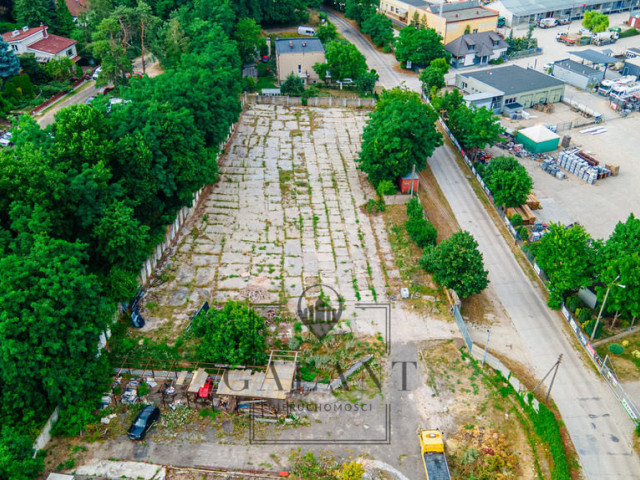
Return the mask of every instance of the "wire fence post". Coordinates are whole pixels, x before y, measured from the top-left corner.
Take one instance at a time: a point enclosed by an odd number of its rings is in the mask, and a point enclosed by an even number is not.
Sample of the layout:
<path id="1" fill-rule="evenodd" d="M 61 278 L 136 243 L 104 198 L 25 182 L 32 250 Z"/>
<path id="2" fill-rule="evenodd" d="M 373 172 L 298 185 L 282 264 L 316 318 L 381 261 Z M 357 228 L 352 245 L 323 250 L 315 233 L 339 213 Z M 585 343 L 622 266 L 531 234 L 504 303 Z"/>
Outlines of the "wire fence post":
<path id="1" fill-rule="evenodd" d="M 490 329 L 487 329 L 487 340 L 485 345 L 483 357 L 482 362 L 482 366 L 483 368 L 486 360 L 486 359 L 488 347 L 490 336 Z"/>

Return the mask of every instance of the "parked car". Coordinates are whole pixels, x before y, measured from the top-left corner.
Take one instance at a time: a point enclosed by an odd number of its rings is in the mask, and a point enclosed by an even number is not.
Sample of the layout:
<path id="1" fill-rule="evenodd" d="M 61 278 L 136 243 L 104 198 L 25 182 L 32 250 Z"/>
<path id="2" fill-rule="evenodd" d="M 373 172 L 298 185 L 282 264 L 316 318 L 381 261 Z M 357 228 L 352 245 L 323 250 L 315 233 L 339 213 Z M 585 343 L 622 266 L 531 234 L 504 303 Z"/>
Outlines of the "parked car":
<path id="1" fill-rule="evenodd" d="M 93 73 L 91 77 L 92 80 L 97 80 L 102 69 L 101 70 L 101 66 L 100 66 L 96 68 L 96 69 Z"/>
<path id="2" fill-rule="evenodd" d="M 546 18 L 541 20 L 540 19 L 539 26 L 541 28 L 550 28 L 554 27 L 558 25 L 558 21 L 554 18 Z"/>
<path id="3" fill-rule="evenodd" d="M 0 146 L 4 147 L 8 146 L 13 145 L 12 140 L 11 142 L 12 136 L 12 132 L 9 131 L 5 133 L 0 137 Z"/>
<path id="4" fill-rule="evenodd" d="M 87 105 L 91 105 L 91 102 L 97 97 L 93 96 L 89 96 L 85 102 Z"/>
<path id="5" fill-rule="evenodd" d="M 560 19 L 559 18 L 558 23 L 561 25 L 567 25 L 571 23 L 571 18 L 569 17 L 564 17 Z"/>
<path id="6" fill-rule="evenodd" d="M 151 405 L 144 408 L 138 415 L 131 426 L 128 431 L 128 437 L 132 440 L 143 440 L 150 429 L 160 418 L 160 411 L 158 407 Z"/>
<path id="7" fill-rule="evenodd" d="M 105 95 L 113 90 L 114 90 L 114 86 L 106 86 L 98 89 L 98 94 L 101 95 Z"/>
<path id="8" fill-rule="evenodd" d="M 301 35 L 313 36 L 316 35 L 315 29 L 311 27 L 307 26 L 299 26 L 298 29 L 298 34 Z"/>

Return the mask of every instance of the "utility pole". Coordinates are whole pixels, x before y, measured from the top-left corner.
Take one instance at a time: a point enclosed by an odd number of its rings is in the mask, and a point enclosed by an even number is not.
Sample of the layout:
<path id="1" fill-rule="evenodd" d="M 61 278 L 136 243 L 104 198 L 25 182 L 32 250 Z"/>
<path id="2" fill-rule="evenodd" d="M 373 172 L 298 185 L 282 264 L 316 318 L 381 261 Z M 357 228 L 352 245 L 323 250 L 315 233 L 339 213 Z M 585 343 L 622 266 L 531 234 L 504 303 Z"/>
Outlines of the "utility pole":
<path id="1" fill-rule="evenodd" d="M 548 401 L 553 384 L 558 370 L 563 356 L 563 354 L 560 354 L 556 362 L 538 384 L 532 391 L 532 393 L 536 393 L 535 392 L 549 375 L 553 372 L 553 374 L 549 388 L 546 397 L 546 401 Z"/>
<path id="2" fill-rule="evenodd" d="M 487 354 L 488 347 L 490 336 L 490 329 L 487 329 L 487 338 L 484 350 L 483 358 L 481 367 L 482 366 L 483 367 L 485 363 Z"/>
<path id="3" fill-rule="evenodd" d="M 614 283 L 620 279 L 620 274 L 614 280 L 608 287 L 604 298 L 594 327 L 590 336 L 590 340 L 593 341 L 598 328 L 599 324 L 603 311 L 605 305 L 611 288 L 614 284 L 622 288 L 626 288 L 626 286 L 621 284 L 616 284 Z"/>

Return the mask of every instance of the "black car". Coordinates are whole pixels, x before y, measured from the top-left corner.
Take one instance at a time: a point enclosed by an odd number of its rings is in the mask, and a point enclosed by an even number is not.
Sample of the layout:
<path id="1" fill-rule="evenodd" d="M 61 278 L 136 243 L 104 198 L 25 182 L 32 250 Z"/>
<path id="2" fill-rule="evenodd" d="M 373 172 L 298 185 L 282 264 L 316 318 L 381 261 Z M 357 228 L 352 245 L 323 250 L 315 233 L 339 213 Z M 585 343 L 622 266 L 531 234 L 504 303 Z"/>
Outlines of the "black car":
<path id="1" fill-rule="evenodd" d="M 160 416 L 160 411 L 157 406 L 149 405 L 144 408 L 138 415 L 128 431 L 128 435 L 131 440 L 143 440 L 148 431 L 158 420 Z"/>

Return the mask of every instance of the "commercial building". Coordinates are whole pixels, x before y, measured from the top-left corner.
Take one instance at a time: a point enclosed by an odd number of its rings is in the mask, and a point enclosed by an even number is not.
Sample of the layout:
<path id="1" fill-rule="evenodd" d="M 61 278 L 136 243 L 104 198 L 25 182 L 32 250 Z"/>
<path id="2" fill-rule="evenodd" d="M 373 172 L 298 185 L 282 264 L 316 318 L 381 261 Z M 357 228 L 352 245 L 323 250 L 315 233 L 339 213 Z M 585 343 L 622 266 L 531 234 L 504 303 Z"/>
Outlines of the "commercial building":
<path id="1" fill-rule="evenodd" d="M 586 10 L 596 10 L 602 13 L 609 14 L 635 10 L 640 4 L 640 0 L 540 0 L 533 1 L 527 0 L 500 0 L 487 5 L 487 7 L 496 11 L 506 19 L 507 26 L 516 26 L 521 24 L 536 23 L 543 18 L 561 18 L 568 17 L 572 19 L 582 19 Z"/>
<path id="2" fill-rule="evenodd" d="M 67 57 L 74 61 L 78 61 L 80 58 L 77 54 L 76 47 L 77 41 L 56 35 L 48 34 L 48 26 L 42 26 L 31 28 L 25 26 L 20 30 L 16 30 L 2 34 L 3 40 L 9 44 L 9 48 L 19 55 L 30 53 L 34 54 L 38 62 L 45 63 L 55 58 Z"/>
<path id="3" fill-rule="evenodd" d="M 493 113 L 501 113 L 506 106 L 518 104 L 527 109 L 538 103 L 556 103 L 561 101 L 565 88 L 564 82 L 555 78 L 532 69 L 527 69 L 514 65 L 466 73 L 456 73 L 456 86 L 477 101 L 481 101 L 485 106 L 489 105 Z"/>
<path id="4" fill-rule="evenodd" d="M 623 68 L 621 73 L 624 75 L 632 75 L 637 77 L 640 76 L 640 56 L 635 56 L 637 57 L 629 58 L 625 59 Z"/>
<path id="5" fill-rule="evenodd" d="M 486 65 L 492 60 L 496 60 L 500 58 L 506 58 L 506 54 L 508 47 L 506 41 L 495 32 L 481 32 L 483 33 L 467 34 L 460 37 L 446 45 L 445 49 L 451 53 L 451 65 L 455 68 L 477 65 Z"/>
<path id="6" fill-rule="evenodd" d="M 317 83 L 320 79 L 318 75 L 313 69 L 313 65 L 317 63 L 326 63 L 324 48 L 318 38 L 292 38 L 290 39 L 279 39 L 275 41 L 277 72 L 279 81 L 283 82 L 287 76 L 293 73 L 303 79 L 306 84 Z"/>
<path id="7" fill-rule="evenodd" d="M 565 59 L 553 63 L 553 76 L 569 84 L 581 89 L 586 89 L 590 87 L 598 85 L 604 78 L 604 71 L 595 69 L 569 59 Z"/>
<path id="8" fill-rule="evenodd" d="M 379 10 L 391 18 L 406 24 L 416 23 L 428 28 L 434 28 L 443 38 L 443 43 L 447 44 L 464 35 L 467 30 L 470 34 L 497 30 L 498 13 L 480 5 L 478 1 L 467 1 L 451 3 L 443 3 L 427 2 L 423 0 L 381 0 Z"/>

